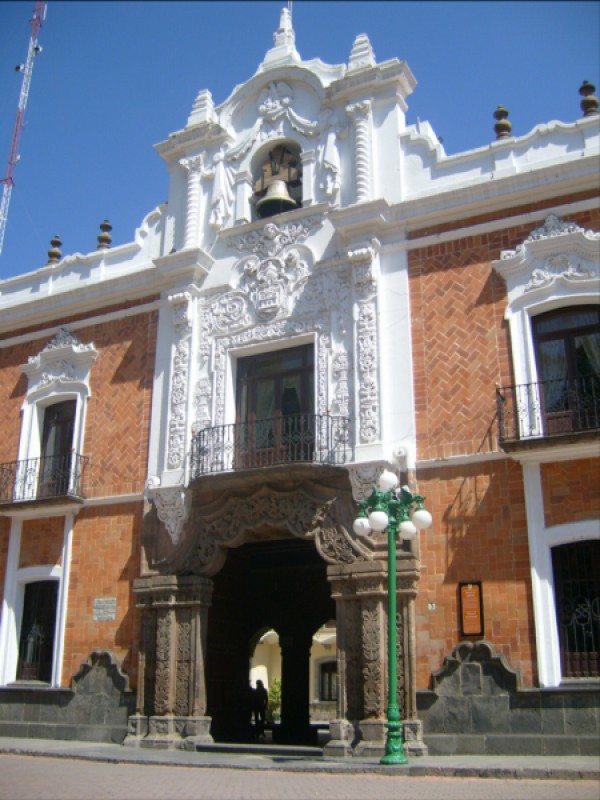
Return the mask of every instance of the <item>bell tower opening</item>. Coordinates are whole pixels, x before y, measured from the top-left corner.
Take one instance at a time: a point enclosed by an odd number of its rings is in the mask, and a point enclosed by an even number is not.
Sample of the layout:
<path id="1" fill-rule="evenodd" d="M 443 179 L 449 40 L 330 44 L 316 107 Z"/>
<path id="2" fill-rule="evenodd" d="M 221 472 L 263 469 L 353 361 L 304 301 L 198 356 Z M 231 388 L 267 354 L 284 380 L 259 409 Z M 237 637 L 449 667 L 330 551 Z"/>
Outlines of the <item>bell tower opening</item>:
<path id="1" fill-rule="evenodd" d="M 254 173 L 254 201 L 258 218 L 266 218 L 287 212 L 302 207 L 302 177 L 300 149 L 296 144 L 285 142 L 276 145 L 263 154 L 262 158 L 258 159 L 257 168 Z"/>

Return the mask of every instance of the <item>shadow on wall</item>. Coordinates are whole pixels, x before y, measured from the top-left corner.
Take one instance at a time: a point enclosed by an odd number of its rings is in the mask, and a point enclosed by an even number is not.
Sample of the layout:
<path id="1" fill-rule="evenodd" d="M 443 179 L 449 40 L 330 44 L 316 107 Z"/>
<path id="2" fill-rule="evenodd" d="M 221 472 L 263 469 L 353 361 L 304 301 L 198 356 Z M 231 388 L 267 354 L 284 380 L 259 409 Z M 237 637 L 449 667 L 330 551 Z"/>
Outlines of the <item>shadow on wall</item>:
<path id="1" fill-rule="evenodd" d="M 126 735 L 128 717 L 135 712 L 135 695 L 129 688 L 128 678 L 122 671 L 117 659 L 109 650 L 92 651 L 72 680 L 71 689 L 34 688 L 29 684 L 26 688 L 16 683 L 0 690 L 0 736 L 122 743 Z"/>

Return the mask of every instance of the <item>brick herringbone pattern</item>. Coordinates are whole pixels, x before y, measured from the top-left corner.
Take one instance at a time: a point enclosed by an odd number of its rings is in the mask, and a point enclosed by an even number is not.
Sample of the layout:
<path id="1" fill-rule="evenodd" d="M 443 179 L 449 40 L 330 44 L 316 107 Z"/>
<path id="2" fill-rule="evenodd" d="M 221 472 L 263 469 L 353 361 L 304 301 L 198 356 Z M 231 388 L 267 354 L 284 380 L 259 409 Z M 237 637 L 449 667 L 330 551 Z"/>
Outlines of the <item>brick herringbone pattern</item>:
<path id="1" fill-rule="evenodd" d="M 131 685 L 135 686 L 137 670 L 137 648 L 139 621 L 132 590 L 133 580 L 139 576 L 142 515 L 142 502 L 83 509 L 77 517 L 72 549 L 71 575 L 63 673 L 64 684 L 68 685 L 70 678 L 92 649 L 105 648 L 113 651 L 122 662 L 130 678 Z M 114 621 L 93 621 L 94 599 L 99 597 L 116 597 L 116 617 Z"/>
<path id="2" fill-rule="evenodd" d="M 461 638 L 458 596 L 458 582 L 483 581 L 484 638 L 492 641 L 498 650 L 506 655 L 512 667 L 521 669 L 524 686 L 532 685 L 535 656 L 533 614 L 530 587 L 530 565 L 521 466 L 508 460 L 490 464 L 429 470 L 421 475 L 419 486 L 434 517 L 434 525 L 420 536 L 422 572 L 416 606 L 418 686 L 427 687 L 431 672 L 439 669 L 444 658 Z"/>
<path id="3" fill-rule="evenodd" d="M 593 520 L 596 531 L 600 514 L 600 459 L 587 459 L 585 460 L 543 464 L 541 473 L 544 500 L 545 522 L 547 527 L 578 521 Z"/>
<path id="4" fill-rule="evenodd" d="M 19 564 L 19 568 L 28 567 L 38 565 L 60 565 L 62 548 L 64 540 L 64 517 L 49 517 L 44 519 L 27 520 L 23 521 Z"/>

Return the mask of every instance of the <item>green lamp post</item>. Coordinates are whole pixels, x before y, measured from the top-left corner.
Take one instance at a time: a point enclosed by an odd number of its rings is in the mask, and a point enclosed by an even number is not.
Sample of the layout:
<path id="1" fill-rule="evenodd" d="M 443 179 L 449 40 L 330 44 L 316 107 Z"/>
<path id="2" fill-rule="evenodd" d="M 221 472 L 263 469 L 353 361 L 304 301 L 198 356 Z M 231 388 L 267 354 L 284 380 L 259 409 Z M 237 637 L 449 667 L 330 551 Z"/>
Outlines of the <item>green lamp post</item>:
<path id="1" fill-rule="evenodd" d="M 402 539 L 412 539 L 422 530 L 430 527 L 432 523 L 432 516 L 423 506 L 424 497 L 413 495 L 407 487 L 398 488 L 398 477 L 386 469 L 380 476 L 369 498 L 359 503 L 359 514 L 353 525 L 356 535 L 365 537 L 370 535 L 372 531 L 382 532 L 387 529 L 388 539 L 388 703 L 387 710 L 385 755 L 380 760 L 380 764 L 391 765 L 407 764 L 408 760 L 404 752 L 403 731 L 397 697 L 397 652 L 396 629 L 396 538 L 399 532 Z"/>

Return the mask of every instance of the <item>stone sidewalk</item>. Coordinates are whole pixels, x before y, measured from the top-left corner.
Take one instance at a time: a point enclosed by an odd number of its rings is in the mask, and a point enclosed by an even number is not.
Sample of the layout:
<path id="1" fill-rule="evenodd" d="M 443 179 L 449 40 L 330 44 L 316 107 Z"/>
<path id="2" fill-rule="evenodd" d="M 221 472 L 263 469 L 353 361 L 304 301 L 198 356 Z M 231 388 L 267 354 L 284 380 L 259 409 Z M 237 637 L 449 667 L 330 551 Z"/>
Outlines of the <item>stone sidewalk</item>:
<path id="1" fill-rule="evenodd" d="M 515 778 L 565 780 L 600 780 L 600 746 L 598 756 L 430 756 L 411 758 L 408 765 L 394 767 L 382 766 L 377 759 L 355 758 L 337 759 L 325 758 L 316 747 L 313 752 L 299 755 L 295 748 L 279 747 L 271 754 L 266 746 L 246 747 L 239 753 L 234 746 L 199 752 L 189 752 L 181 750 L 156 750 L 124 747 L 116 744 L 91 743 L 76 741 L 32 739 L 0 737 L 0 754 L 32 755 L 120 763 L 183 766 L 194 768 L 217 768 L 284 771 L 338 774 L 394 774 L 411 776 Z"/>

